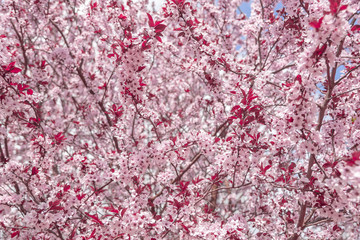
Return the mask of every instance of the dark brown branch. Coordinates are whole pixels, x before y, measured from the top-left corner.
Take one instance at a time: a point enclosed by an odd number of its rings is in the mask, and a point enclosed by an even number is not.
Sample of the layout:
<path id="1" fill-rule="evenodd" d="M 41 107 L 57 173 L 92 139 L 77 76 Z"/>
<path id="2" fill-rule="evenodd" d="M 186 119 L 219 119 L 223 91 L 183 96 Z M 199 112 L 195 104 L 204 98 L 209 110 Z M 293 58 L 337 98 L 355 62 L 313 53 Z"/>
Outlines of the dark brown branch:
<path id="1" fill-rule="evenodd" d="M 280 36 L 273 44 L 267 54 L 264 60 L 264 64 L 263 62 L 261 69 L 262 71 L 265 67 L 267 61 L 270 55 L 270 54 L 278 42 L 280 38 Z"/>
<path id="2" fill-rule="evenodd" d="M 337 85 L 344 79 L 352 72 L 359 68 L 360 66 L 360 65 L 359 65 L 355 67 L 350 70 L 336 82 L 336 86 Z"/>
<path id="3" fill-rule="evenodd" d="M 198 161 L 202 154 L 199 151 L 199 153 L 195 155 L 190 164 L 181 172 L 179 176 L 174 179 L 171 183 L 173 184 L 177 182 L 178 181 L 180 181 L 182 177 L 191 167 L 193 165 Z"/>
<path id="4" fill-rule="evenodd" d="M 195 155 L 188 166 L 170 183 L 173 184 L 181 180 L 182 177 L 191 167 L 193 165 L 198 161 L 202 154 L 199 151 L 199 153 Z M 148 199 L 151 201 L 154 201 L 157 197 L 161 196 L 165 188 L 164 186 L 159 193 L 154 196 Z"/>
<path id="5" fill-rule="evenodd" d="M 80 66 L 76 69 L 79 76 L 84 85 L 88 90 L 89 88 L 85 78 L 82 71 L 83 59 L 81 59 Z M 96 104 L 98 104 L 101 110 L 105 116 L 108 124 L 110 127 L 113 126 L 112 122 L 104 106 L 102 101 L 100 101 Z M 117 152 L 121 152 L 119 146 L 117 138 L 114 135 L 112 138 L 114 142 L 115 147 L 117 151 Z M 89 90 L 90 94 L 95 95 L 95 92 L 91 89 Z"/>
<path id="6" fill-rule="evenodd" d="M 30 194 L 32 198 L 35 202 L 37 204 L 39 204 L 38 200 L 36 198 L 33 194 L 28 184 L 28 182 L 25 182 L 22 178 L 21 180 L 26 187 L 27 190 Z"/>
<path id="7" fill-rule="evenodd" d="M 59 228 L 57 224 L 55 224 L 55 227 L 58 233 L 58 237 L 62 240 L 64 240 L 64 239 Z"/>
<path id="8" fill-rule="evenodd" d="M 58 24 L 55 24 L 51 19 L 50 21 L 53 25 L 58 31 L 61 35 L 64 41 L 66 46 L 67 46 L 68 49 L 70 49 L 70 47 L 65 36 L 62 31 L 57 25 Z M 71 53 L 69 54 L 73 57 L 74 57 Z"/>
<path id="9" fill-rule="evenodd" d="M 94 189 L 94 190 L 88 197 L 84 202 L 85 203 L 96 193 L 100 191 L 114 181 L 112 180 L 110 180 L 110 181 L 98 189 Z"/>
<path id="10" fill-rule="evenodd" d="M 309 12 L 305 7 L 303 3 L 303 0 L 299 0 L 301 6 L 305 11 L 309 16 Z"/>
<path id="11" fill-rule="evenodd" d="M 135 124 L 136 118 L 136 114 L 135 112 L 132 124 L 131 135 L 132 138 L 133 140 L 135 144 L 136 142 L 134 135 Z"/>
<path id="12" fill-rule="evenodd" d="M 336 98 L 340 96 L 354 91 L 359 90 L 360 90 L 360 87 L 356 88 L 355 88 L 341 93 L 336 95 L 336 96 L 331 97 L 331 99 Z"/>
<path id="13" fill-rule="evenodd" d="M 260 28 L 258 35 L 257 41 L 258 45 L 259 62 L 260 70 L 262 67 L 262 61 L 261 48 L 261 44 L 260 40 L 261 36 L 262 28 Z M 262 2 L 261 3 L 262 5 Z"/>
<path id="14" fill-rule="evenodd" d="M 14 24 L 12 20 L 10 20 L 10 22 L 14 29 L 20 43 L 20 46 L 22 50 L 22 54 L 24 59 L 24 75 L 26 75 L 28 67 L 29 62 L 28 58 L 26 54 L 26 51 L 24 43 L 24 39 L 23 38 L 19 33 Z"/>
<path id="15" fill-rule="evenodd" d="M 156 127 L 154 123 L 153 122 L 150 117 L 147 117 L 147 118 L 142 115 L 137 107 L 137 103 L 135 102 L 134 104 L 136 111 L 139 115 L 142 118 L 150 122 L 154 129 L 154 131 L 158 141 L 161 143 L 161 140 L 159 135 L 156 129 Z"/>
<path id="16" fill-rule="evenodd" d="M 278 70 L 271 72 L 274 74 L 276 74 L 288 68 L 295 66 L 295 64 L 290 64 L 288 65 L 287 65 Z"/>
<path id="17" fill-rule="evenodd" d="M 330 102 L 333 90 L 337 84 L 336 82 L 335 84 L 335 79 L 337 68 L 337 64 L 336 62 L 334 67 L 331 71 L 331 75 L 328 73 L 330 73 L 330 67 L 328 63 L 326 62 L 327 69 L 328 75 L 328 81 L 329 83 L 328 90 L 323 103 L 320 107 L 320 109 L 317 126 L 316 127 L 316 131 L 320 131 L 323 123 L 323 118 L 324 120 L 326 110 L 329 103 Z M 297 227 L 301 229 L 303 229 L 307 226 L 304 226 L 304 220 L 306 212 L 306 202 L 302 204 L 301 205 L 300 212 Z M 316 154 L 311 154 L 309 160 L 307 172 L 307 177 L 310 181 L 312 177 L 312 168 L 315 162 L 316 162 L 315 155 Z M 340 42 L 336 55 L 337 57 L 340 56 L 341 52 L 343 49 L 343 42 L 345 38 Z M 297 233 L 292 236 L 291 240 L 297 240 L 299 236 Z"/>

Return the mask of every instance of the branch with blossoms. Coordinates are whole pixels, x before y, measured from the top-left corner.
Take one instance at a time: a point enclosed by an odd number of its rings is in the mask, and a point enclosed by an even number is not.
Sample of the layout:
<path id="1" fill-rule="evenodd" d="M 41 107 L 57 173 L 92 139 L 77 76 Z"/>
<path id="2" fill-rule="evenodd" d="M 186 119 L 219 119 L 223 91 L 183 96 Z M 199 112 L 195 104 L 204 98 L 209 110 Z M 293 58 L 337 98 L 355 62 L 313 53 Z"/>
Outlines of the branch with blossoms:
<path id="1" fill-rule="evenodd" d="M 147 1 L 46 1 L 2 1 L 0 11 L 3 23 L 0 27 L 0 112 L 0 197 L 0 239 L 218 239 L 359 239 L 360 155 L 358 151 L 360 131 L 359 86 L 360 63 L 359 46 L 360 26 L 358 22 L 360 3 L 355 0 L 325 0 L 320 2 L 299 0 L 277 1 L 254 0 L 246 4 L 232 0 L 207 1 L 167 0 L 152 10 Z M 251 4 L 251 15 L 244 9 Z"/>

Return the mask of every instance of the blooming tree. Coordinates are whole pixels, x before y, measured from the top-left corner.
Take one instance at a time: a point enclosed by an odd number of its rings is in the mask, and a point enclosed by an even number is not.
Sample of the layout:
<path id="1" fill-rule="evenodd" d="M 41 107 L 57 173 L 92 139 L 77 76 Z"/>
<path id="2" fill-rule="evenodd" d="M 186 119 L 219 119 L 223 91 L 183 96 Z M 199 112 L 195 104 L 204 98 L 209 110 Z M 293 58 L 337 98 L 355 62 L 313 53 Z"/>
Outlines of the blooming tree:
<path id="1" fill-rule="evenodd" d="M 360 235 L 360 96 L 360 2 L 356 0 L 282 0 L 252 0 L 250 17 L 240 11 L 241 0 L 192 1 L 167 0 L 157 12 L 147 1 L 115 0 L 92 1 L 78 0 L 1 0 L 0 5 L 0 102 L 0 239 L 9 239 L 226 239 L 358 239 Z"/>

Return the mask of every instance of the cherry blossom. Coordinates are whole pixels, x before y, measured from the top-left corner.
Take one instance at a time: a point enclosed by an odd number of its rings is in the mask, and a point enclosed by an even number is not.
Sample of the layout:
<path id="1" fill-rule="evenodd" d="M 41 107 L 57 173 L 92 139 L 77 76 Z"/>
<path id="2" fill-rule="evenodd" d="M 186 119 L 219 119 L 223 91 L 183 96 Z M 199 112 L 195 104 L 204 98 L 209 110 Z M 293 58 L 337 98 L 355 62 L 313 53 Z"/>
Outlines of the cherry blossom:
<path id="1" fill-rule="evenodd" d="M 251 14 L 241 12 L 242 0 L 193 1 L 167 0 L 156 10 L 149 1 L 106 0 L 102 1 L 28 1 L 2 0 L 0 4 L 0 52 L 0 239 L 147 239 L 358 239 L 360 235 L 360 35 L 360 2 L 356 0 L 291 0 L 285 1 L 251 0 Z"/>

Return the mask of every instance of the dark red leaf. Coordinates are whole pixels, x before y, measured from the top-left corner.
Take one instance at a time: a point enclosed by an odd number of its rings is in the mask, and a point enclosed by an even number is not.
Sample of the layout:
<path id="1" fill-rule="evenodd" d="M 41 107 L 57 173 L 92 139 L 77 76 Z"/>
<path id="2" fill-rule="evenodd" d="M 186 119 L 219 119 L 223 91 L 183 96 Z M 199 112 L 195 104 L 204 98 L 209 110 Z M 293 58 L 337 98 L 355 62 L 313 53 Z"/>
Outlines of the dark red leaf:
<path id="1" fill-rule="evenodd" d="M 163 22 L 165 20 L 160 20 L 162 21 L 157 21 L 155 22 L 155 26 L 156 26 Z"/>
<path id="2" fill-rule="evenodd" d="M 161 32 L 166 28 L 166 25 L 162 24 L 160 24 L 155 27 L 155 31 L 156 33 Z"/>
<path id="3" fill-rule="evenodd" d="M 12 62 L 6 67 L 5 71 L 10 71 L 14 66 L 16 62 Z"/>
<path id="4" fill-rule="evenodd" d="M 65 185 L 63 188 L 64 192 L 66 192 L 70 189 L 70 185 Z"/>
<path id="5" fill-rule="evenodd" d="M 148 12 L 147 14 L 149 21 L 149 26 L 151 27 L 155 27 L 155 25 L 152 17 Z"/>
<path id="6" fill-rule="evenodd" d="M 88 213 L 85 213 L 87 216 L 93 219 L 93 221 L 101 225 L 104 225 L 100 220 L 97 215 L 98 214 L 94 215 L 96 214 L 92 215 Z"/>
<path id="7" fill-rule="evenodd" d="M 162 39 L 158 36 L 156 35 L 155 37 L 158 41 L 162 43 Z"/>
<path id="8" fill-rule="evenodd" d="M 310 22 L 309 25 L 315 28 L 316 30 L 320 28 L 324 17 L 321 18 L 317 21 Z"/>
<path id="9" fill-rule="evenodd" d="M 240 107 L 241 106 L 237 105 L 233 107 L 231 111 L 232 112 L 233 112 L 240 108 Z"/>
<path id="10" fill-rule="evenodd" d="M 123 217 L 127 209 L 128 208 L 123 208 L 121 211 L 121 216 Z"/>
<path id="11" fill-rule="evenodd" d="M 187 228 L 183 223 L 181 225 L 185 230 L 187 233 L 190 233 L 189 228 L 188 230 L 188 226 Z"/>
<path id="12" fill-rule="evenodd" d="M 291 174 L 293 172 L 295 167 L 296 167 L 296 165 L 293 161 L 289 166 L 288 169 Z"/>
<path id="13" fill-rule="evenodd" d="M 360 25 L 354 25 L 351 29 L 351 31 L 360 31 Z"/>
<path id="14" fill-rule="evenodd" d="M 110 207 L 105 207 L 103 208 L 113 213 L 117 213 L 116 214 L 120 212 L 116 209 L 115 209 L 113 205 L 111 203 Z"/>
<path id="15" fill-rule="evenodd" d="M 330 10 L 333 15 L 337 13 L 338 11 L 339 5 L 340 7 L 341 0 L 329 0 L 330 6 Z"/>
<path id="16" fill-rule="evenodd" d="M 139 66 L 137 70 L 137 72 L 139 72 L 145 68 L 145 66 Z"/>
<path id="17" fill-rule="evenodd" d="M 147 40 L 143 41 L 141 48 L 141 51 L 144 51 L 151 48 L 151 46 L 149 45 L 147 45 Z"/>
<path id="18" fill-rule="evenodd" d="M 327 43 L 324 43 L 322 47 L 320 49 L 318 45 L 317 49 L 314 52 L 312 56 L 312 58 L 315 58 L 317 62 L 319 60 L 325 51 L 327 47 Z"/>
<path id="19" fill-rule="evenodd" d="M 35 167 L 33 167 L 32 170 L 32 175 L 34 175 L 38 174 L 38 169 Z"/>
<path id="20" fill-rule="evenodd" d="M 119 19 L 124 20 L 127 18 L 127 17 L 122 14 L 121 13 L 118 17 Z"/>
<path id="21" fill-rule="evenodd" d="M 80 201 L 87 195 L 85 194 L 80 194 L 76 195 L 77 199 Z"/>
<path id="22" fill-rule="evenodd" d="M 348 6 L 349 5 L 342 5 L 341 7 L 340 5 L 339 11 L 346 10 Z"/>
<path id="23" fill-rule="evenodd" d="M 264 169 L 265 172 L 272 167 L 271 165 L 267 165 Z"/>
<path id="24" fill-rule="evenodd" d="M 49 202 L 49 211 L 51 210 L 55 211 L 59 211 L 65 208 L 62 207 L 58 205 L 60 205 L 60 200 L 57 200 L 53 202 Z"/>
<path id="25" fill-rule="evenodd" d="M 11 238 L 13 238 L 20 235 L 20 231 L 16 231 L 11 234 Z"/>
<path id="26" fill-rule="evenodd" d="M 14 73 L 18 73 L 22 71 L 20 68 L 17 68 L 15 67 L 9 72 Z"/>

